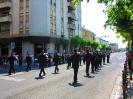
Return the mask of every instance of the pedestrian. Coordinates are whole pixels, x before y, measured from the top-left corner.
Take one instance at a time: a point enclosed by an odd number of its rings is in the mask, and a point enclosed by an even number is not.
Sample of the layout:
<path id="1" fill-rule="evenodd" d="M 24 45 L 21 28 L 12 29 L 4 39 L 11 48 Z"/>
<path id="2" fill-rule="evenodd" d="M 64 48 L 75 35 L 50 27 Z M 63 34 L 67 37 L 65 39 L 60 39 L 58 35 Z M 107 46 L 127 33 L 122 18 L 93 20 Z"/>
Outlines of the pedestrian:
<path id="1" fill-rule="evenodd" d="M 4 65 L 3 64 L 3 58 L 1 54 L 0 56 L 0 66 Z"/>
<path id="2" fill-rule="evenodd" d="M 78 52 L 79 56 L 80 56 L 79 65 L 82 66 L 81 64 L 82 62 L 82 57 L 80 52 Z"/>
<path id="3" fill-rule="evenodd" d="M 98 66 L 98 70 L 101 66 L 101 56 L 99 51 L 98 50 L 97 55 Z"/>
<path id="4" fill-rule="evenodd" d="M 99 66 L 99 58 L 98 51 L 96 51 L 95 54 L 95 71 L 97 71 Z"/>
<path id="5" fill-rule="evenodd" d="M 26 71 L 28 72 L 28 70 L 31 70 L 32 61 L 32 57 L 28 54 L 30 53 L 27 53 L 26 60 L 25 58 L 27 65 Z"/>
<path id="6" fill-rule="evenodd" d="M 22 59 L 23 61 L 22 56 L 21 52 L 18 56 L 19 66 L 22 66 Z"/>
<path id="7" fill-rule="evenodd" d="M 102 54 L 103 53 L 99 52 L 99 62 L 100 62 L 99 66 L 102 67 Z"/>
<path id="8" fill-rule="evenodd" d="M 94 73 L 95 69 L 95 54 L 96 53 L 92 52 L 91 59 L 91 73 Z"/>
<path id="9" fill-rule="evenodd" d="M 67 64 L 67 68 L 68 70 L 71 66 L 71 55 L 69 53 L 67 56 L 67 62 L 68 66 Z"/>
<path id="10" fill-rule="evenodd" d="M 74 75 L 73 84 L 76 84 L 77 82 L 77 78 L 78 70 L 79 66 L 80 56 L 81 55 L 77 54 L 77 50 L 74 50 L 74 54 L 72 56 L 72 67 L 74 71 Z"/>
<path id="11" fill-rule="evenodd" d="M 54 73 L 58 73 L 59 71 L 58 65 L 60 60 L 59 58 L 59 54 L 58 56 L 57 51 L 54 55 L 53 60 L 55 67 Z"/>
<path id="12" fill-rule="evenodd" d="M 103 65 L 105 65 L 106 53 L 104 50 L 102 53 Z"/>
<path id="13" fill-rule="evenodd" d="M 89 67 L 90 69 L 91 56 L 92 56 L 90 52 L 89 51 L 88 49 L 86 52 L 85 58 L 86 64 L 86 76 L 90 77 L 89 76 Z"/>
<path id="14" fill-rule="evenodd" d="M 10 66 L 9 70 L 8 75 L 11 75 L 12 71 L 13 71 L 14 74 L 16 71 L 14 65 L 15 67 L 15 61 L 17 60 L 15 56 L 15 52 L 12 52 L 10 57 L 8 58 Z"/>
<path id="15" fill-rule="evenodd" d="M 41 73 L 42 75 L 42 72 L 44 77 L 46 74 L 44 68 L 46 66 L 47 60 L 47 56 L 44 52 L 44 50 L 42 50 L 38 58 L 39 65 L 40 69 L 39 77 L 42 77 Z"/>
<path id="16" fill-rule="evenodd" d="M 51 63 L 52 57 L 50 53 L 48 53 L 48 66 L 49 68 L 52 64 Z"/>
<path id="17" fill-rule="evenodd" d="M 86 64 L 85 61 L 85 53 L 84 51 L 82 58 L 83 56 L 83 64 L 85 65 Z"/>
<path id="18" fill-rule="evenodd" d="M 107 54 L 107 63 L 109 63 L 110 57 L 110 51 L 108 51 Z"/>

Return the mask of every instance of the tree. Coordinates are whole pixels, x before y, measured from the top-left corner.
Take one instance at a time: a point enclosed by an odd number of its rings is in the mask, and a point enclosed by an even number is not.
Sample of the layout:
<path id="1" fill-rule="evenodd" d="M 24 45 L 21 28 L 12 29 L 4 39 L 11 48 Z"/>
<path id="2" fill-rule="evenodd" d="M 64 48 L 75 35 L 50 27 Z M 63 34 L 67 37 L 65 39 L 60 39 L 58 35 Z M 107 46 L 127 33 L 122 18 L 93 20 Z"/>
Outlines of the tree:
<path id="1" fill-rule="evenodd" d="M 124 38 L 124 41 L 128 41 L 129 45 L 131 42 L 132 50 L 133 48 L 133 32 L 132 34 L 133 28 L 133 4 L 132 0 L 96 0 L 100 3 L 101 3 L 105 4 L 106 8 L 105 12 L 107 16 L 108 19 L 107 20 L 105 24 L 105 27 L 110 27 L 112 29 L 118 34 Z M 76 2 L 82 1 L 84 0 L 72 0 Z"/>
<path id="2" fill-rule="evenodd" d="M 100 43 L 99 46 L 100 49 L 105 49 L 106 48 L 106 44 L 102 43 Z"/>
<path id="3" fill-rule="evenodd" d="M 116 31 L 116 34 L 117 32 L 120 36 L 124 37 L 124 41 L 132 42 L 131 43 L 132 51 L 133 49 L 133 32 L 132 34 L 133 30 L 133 4 L 132 0 L 116 0 L 116 2 L 112 1 L 114 0 L 109 0 L 107 1 L 111 1 L 106 3 L 105 3 L 107 7 L 106 12 L 108 18 L 105 24 L 105 27 L 109 27 Z M 103 2 L 106 0 L 101 0 L 99 1 Z"/>
<path id="4" fill-rule="evenodd" d="M 83 41 L 85 45 L 90 46 L 93 42 L 94 41 L 90 38 L 86 37 L 87 38 L 83 38 Z"/>
<path id="5" fill-rule="evenodd" d="M 78 36 L 75 36 L 71 38 L 71 45 L 76 48 L 77 47 L 79 47 L 81 43 L 82 39 Z"/>
<path id="6" fill-rule="evenodd" d="M 98 48 L 99 44 L 99 42 L 94 41 L 91 45 L 92 48 L 96 50 Z"/>
<path id="7" fill-rule="evenodd" d="M 112 50 L 112 46 L 108 46 L 107 48 L 106 46 L 106 50 L 110 50 L 111 51 Z"/>

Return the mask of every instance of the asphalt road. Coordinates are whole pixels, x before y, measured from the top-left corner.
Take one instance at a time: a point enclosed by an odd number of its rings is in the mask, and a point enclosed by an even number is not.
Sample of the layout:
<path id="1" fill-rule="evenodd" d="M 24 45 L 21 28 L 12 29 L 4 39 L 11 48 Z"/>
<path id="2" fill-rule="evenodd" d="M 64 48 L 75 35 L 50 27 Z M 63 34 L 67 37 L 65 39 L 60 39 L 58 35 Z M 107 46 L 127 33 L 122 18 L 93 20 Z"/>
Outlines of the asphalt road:
<path id="1" fill-rule="evenodd" d="M 111 54 L 111 63 L 104 65 L 100 71 L 94 74 L 93 75 L 92 73 L 90 78 L 85 77 L 85 66 L 80 66 L 78 76 L 78 80 L 79 84 L 77 86 L 73 86 L 69 83 L 72 83 L 73 79 L 73 71 L 72 69 L 68 70 L 66 70 L 66 64 L 62 65 L 59 66 L 60 69 L 59 74 L 53 74 L 54 70 L 54 67 L 46 68 L 45 70 L 47 74 L 45 75 L 47 76 L 42 79 L 37 79 L 39 71 L 40 70 L 33 70 L 29 72 L 21 72 L 14 74 L 16 75 L 7 76 L 7 74 L 0 74 L 0 99 L 111 99 L 114 88 L 114 87 L 116 84 L 118 78 L 120 78 L 122 69 L 123 69 L 123 65 L 125 60 L 125 53 L 115 53 Z"/>

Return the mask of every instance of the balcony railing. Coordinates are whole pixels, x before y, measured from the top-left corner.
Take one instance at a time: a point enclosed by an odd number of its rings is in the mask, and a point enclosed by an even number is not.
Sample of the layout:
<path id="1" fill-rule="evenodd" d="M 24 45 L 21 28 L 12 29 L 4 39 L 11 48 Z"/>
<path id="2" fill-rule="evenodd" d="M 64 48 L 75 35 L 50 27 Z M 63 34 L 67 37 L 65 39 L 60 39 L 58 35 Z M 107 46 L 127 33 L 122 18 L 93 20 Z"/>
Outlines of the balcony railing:
<path id="1" fill-rule="evenodd" d="M 74 10 L 75 9 L 71 2 L 68 2 L 68 10 Z"/>
<path id="2" fill-rule="evenodd" d="M 76 28 L 75 24 L 68 24 L 68 28 L 71 29 L 75 30 Z"/>
<path id="3" fill-rule="evenodd" d="M 6 1 L 1 3 L 0 4 L 0 8 L 2 8 L 9 7 L 10 9 L 11 5 L 11 2 L 10 1 Z"/>
<path id="4" fill-rule="evenodd" d="M 68 17 L 74 20 L 76 20 L 76 18 L 75 13 L 71 12 L 73 13 L 68 13 Z"/>
<path id="5" fill-rule="evenodd" d="M 0 22 L 11 22 L 11 16 L 2 16 L 4 17 L 0 17 Z"/>

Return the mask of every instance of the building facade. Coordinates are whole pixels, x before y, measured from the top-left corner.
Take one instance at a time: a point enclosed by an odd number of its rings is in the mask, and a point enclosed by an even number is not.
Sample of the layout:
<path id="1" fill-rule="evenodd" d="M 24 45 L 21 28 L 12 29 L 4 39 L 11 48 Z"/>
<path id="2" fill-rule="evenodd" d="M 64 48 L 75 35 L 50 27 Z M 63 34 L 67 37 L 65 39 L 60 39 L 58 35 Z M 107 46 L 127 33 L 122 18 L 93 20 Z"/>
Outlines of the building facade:
<path id="1" fill-rule="evenodd" d="M 109 46 L 109 41 L 105 40 L 101 38 L 98 38 L 100 43 L 102 43 L 106 45 L 107 46 Z"/>
<path id="2" fill-rule="evenodd" d="M 11 51 L 13 50 L 18 53 L 22 53 L 22 54 L 24 58 L 27 52 L 27 51 L 31 54 L 37 56 L 38 53 L 43 49 L 47 52 L 52 53 L 57 50 L 58 51 L 69 50 L 69 38 L 75 35 L 75 30 L 76 32 L 77 30 L 80 35 L 81 25 L 81 8 L 80 4 L 75 10 L 70 0 L 19 0 L 0 0 L 0 54 L 5 55 L 10 55 Z M 77 10 L 78 14 L 75 14 Z M 78 26 L 76 26 L 77 24 L 78 21 Z M 78 20 L 75 19 L 79 18 L 78 19 Z"/>
<path id="3" fill-rule="evenodd" d="M 82 37 L 85 38 L 87 37 L 93 39 L 91 40 L 96 40 L 96 34 L 93 32 L 89 30 L 85 29 L 85 27 L 83 27 L 82 30 Z"/>
<path id="4" fill-rule="evenodd" d="M 112 52 L 114 52 L 118 51 L 118 44 L 116 43 L 110 43 L 109 45 L 111 46 Z"/>

